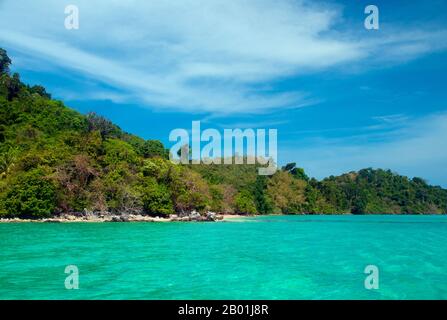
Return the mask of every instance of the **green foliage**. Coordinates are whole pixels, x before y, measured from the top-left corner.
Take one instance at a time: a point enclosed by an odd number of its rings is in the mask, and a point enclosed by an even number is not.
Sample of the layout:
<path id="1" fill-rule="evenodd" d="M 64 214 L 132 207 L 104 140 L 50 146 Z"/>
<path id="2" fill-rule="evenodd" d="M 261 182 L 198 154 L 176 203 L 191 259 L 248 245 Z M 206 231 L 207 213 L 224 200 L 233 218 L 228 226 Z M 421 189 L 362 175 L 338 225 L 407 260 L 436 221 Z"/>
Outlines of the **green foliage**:
<path id="1" fill-rule="evenodd" d="M 11 65 L 11 61 L 7 54 L 6 50 L 0 48 L 0 74 L 9 73 L 9 66 Z"/>
<path id="2" fill-rule="evenodd" d="M 146 158 L 157 157 L 157 156 L 162 158 L 167 159 L 169 158 L 169 154 L 168 150 L 166 150 L 161 142 L 157 140 L 148 140 L 144 142 L 143 149 L 143 156 Z"/>
<path id="3" fill-rule="evenodd" d="M 269 214 L 273 213 L 274 205 L 267 193 L 268 181 L 266 176 L 257 176 L 254 186 L 253 196 L 256 207 L 256 211 L 261 214 Z"/>
<path id="4" fill-rule="evenodd" d="M 210 209 L 215 212 L 224 212 L 225 208 L 225 203 L 224 193 L 225 191 L 222 185 L 211 185 L 209 189 L 210 189 L 211 200 L 210 205 Z"/>
<path id="5" fill-rule="evenodd" d="M 0 153 L 0 179 L 3 179 L 7 177 L 10 173 L 14 167 L 16 163 L 18 150 L 15 148 L 10 147 Z"/>
<path id="6" fill-rule="evenodd" d="M 309 181 L 309 178 L 305 173 L 304 169 L 296 167 L 296 163 L 288 163 L 287 165 L 282 168 L 282 170 L 288 172 L 293 176 L 298 179 Z"/>
<path id="7" fill-rule="evenodd" d="M 5 77 L 5 83 L 7 91 L 7 98 L 10 102 L 13 98 L 19 97 L 18 96 L 22 87 L 22 84 L 20 80 L 19 74 L 15 73 L 14 73 L 12 77 Z"/>
<path id="8" fill-rule="evenodd" d="M 336 177 L 330 177 L 322 181 L 318 186 L 330 204 L 331 204 L 340 212 L 350 212 L 355 214 L 376 213 L 445 213 L 447 204 L 447 190 L 427 185 L 422 179 L 418 178 L 410 179 L 406 177 L 398 175 L 389 170 L 375 169 L 368 168 L 357 172 L 353 172 Z"/>
<path id="9" fill-rule="evenodd" d="M 60 209 L 66 212 L 73 211 L 82 211 L 86 208 L 91 209 L 98 203 L 93 203 L 91 193 L 93 192 L 101 194 L 101 189 L 99 188 L 95 190 L 91 188 L 93 181 L 98 177 L 99 173 L 98 168 L 95 167 L 94 162 L 88 155 L 80 154 L 73 157 L 73 158 L 56 167 L 56 169 L 52 176 L 58 187 L 58 205 Z"/>
<path id="10" fill-rule="evenodd" d="M 237 213 L 242 214 L 253 214 L 257 213 L 256 206 L 254 201 L 253 196 L 249 191 L 245 190 L 239 192 L 236 197 L 235 200 L 235 209 Z"/>
<path id="11" fill-rule="evenodd" d="M 105 165 L 116 165 L 122 162 L 135 165 L 139 163 L 139 159 L 135 151 L 132 146 L 125 142 L 121 140 L 117 139 L 108 139 L 103 144 L 105 153 L 104 157 L 104 161 Z"/>
<path id="12" fill-rule="evenodd" d="M 160 141 L 156 140 L 144 140 L 138 137 L 131 135 L 127 134 L 122 138 L 134 147 L 135 151 L 141 156 L 145 158 L 149 158 L 158 157 L 165 159 L 169 159 L 169 152 Z"/>
<path id="13" fill-rule="evenodd" d="M 233 186 L 235 189 L 240 190 L 244 189 L 248 186 L 252 186 L 255 182 L 258 176 L 257 165 L 243 164 L 245 165 L 219 164 L 209 164 L 211 165 L 198 164 L 188 166 L 192 169 L 197 172 L 209 183 L 213 185 L 218 184 L 225 184 Z M 233 161 L 234 164 L 234 158 Z"/>
<path id="14" fill-rule="evenodd" d="M 174 209 L 169 188 L 166 185 L 160 184 L 153 178 L 149 178 L 151 179 L 146 180 L 144 185 L 141 189 L 142 199 L 144 210 L 148 213 L 152 215 L 168 215 L 174 213 Z"/>
<path id="15" fill-rule="evenodd" d="M 177 211 L 181 212 L 195 210 L 202 212 L 210 208 L 211 197 L 208 184 L 202 178 L 198 173 L 193 171 L 188 168 L 184 168 L 180 170 L 179 175 L 174 177 L 171 172 L 173 171 L 171 166 L 170 172 L 171 174 L 168 180 L 169 185 L 173 191 L 174 200 Z"/>
<path id="16" fill-rule="evenodd" d="M 46 178 L 42 170 L 36 169 L 19 175 L 12 183 L 6 194 L 2 200 L 2 206 L 1 211 L 3 215 L 10 215 L 14 216 L 38 218 L 43 217 L 47 217 L 54 213 L 56 206 L 56 189 L 54 185 L 50 180 Z"/>
<path id="17" fill-rule="evenodd" d="M 301 213 L 304 211 L 306 182 L 300 179 L 296 179 L 289 173 L 285 171 L 278 171 L 269 179 L 267 191 L 269 196 L 273 200 L 275 213 L 292 214 Z"/>
<path id="18" fill-rule="evenodd" d="M 30 94 L 37 94 L 44 98 L 51 99 L 51 94 L 47 93 L 45 88 L 43 86 L 39 85 L 37 85 L 30 87 L 31 86 L 27 86 L 27 88 Z"/>
<path id="19" fill-rule="evenodd" d="M 311 179 L 307 185 L 305 189 L 305 202 L 303 208 L 304 213 L 314 214 L 318 214 L 323 213 L 329 214 L 338 213 L 335 207 L 331 205 L 316 186 L 318 182 L 314 179 Z"/>
<path id="20" fill-rule="evenodd" d="M 87 130 L 90 132 L 95 131 L 99 131 L 103 139 L 111 137 L 119 138 L 123 134 L 120 128 L 107 119 L 93 112 L 91 112 L 86 115 L 87 125 Z"/>

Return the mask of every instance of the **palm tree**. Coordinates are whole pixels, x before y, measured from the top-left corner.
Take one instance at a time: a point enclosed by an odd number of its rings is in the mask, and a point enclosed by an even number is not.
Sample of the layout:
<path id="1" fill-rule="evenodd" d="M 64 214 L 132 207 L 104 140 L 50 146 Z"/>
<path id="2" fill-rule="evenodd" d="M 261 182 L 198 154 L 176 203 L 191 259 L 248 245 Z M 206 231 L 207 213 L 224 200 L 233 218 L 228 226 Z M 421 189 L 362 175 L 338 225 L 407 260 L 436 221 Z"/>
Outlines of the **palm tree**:
<path id="1" fill-rule="evenodd" d="M 5 178 L 11 171 L 15 164 L 15 162 L 17 154 L 17 149 L 13 148 L 9 148 L 6 152 L 0 154 L 0 178 Z"/>

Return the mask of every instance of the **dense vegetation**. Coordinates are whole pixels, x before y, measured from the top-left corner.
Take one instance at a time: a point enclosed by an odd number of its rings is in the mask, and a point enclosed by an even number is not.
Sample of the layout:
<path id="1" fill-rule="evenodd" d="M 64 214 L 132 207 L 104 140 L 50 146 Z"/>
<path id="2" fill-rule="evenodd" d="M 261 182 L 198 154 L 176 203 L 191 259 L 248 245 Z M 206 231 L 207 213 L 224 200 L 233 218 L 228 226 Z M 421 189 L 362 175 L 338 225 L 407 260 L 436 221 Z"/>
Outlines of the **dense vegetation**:
<path id="1" fill-rule="evenodd" d="M 155 140 L 145 140 L 125 132 L 106 119 L 93 113 L 82 115 L 64 106 L 62 102 L 53 100 L 42 86 L 29 86 L 22 83 L 18 74 L 10 74 L 10 60 L 4 50 L 0 49 L 0 216 L 45 217 L 64 212 L 81 212 L 85 210 L 118 214 L 139 213 L 154 215 L 163 215 L 194 210 L 244 214 L 353 213 L 447 213 L 447 190 L 427 185 L 420 177 L 411 179 L 383 170 L 366 169 L 319 181 L 309 178 L 302 169 L 293 164 L 288 164 L 271 177 L 259 176 L 254 165 L 175 165 L 168 160 L 168 152 L 160 142 Z"/>

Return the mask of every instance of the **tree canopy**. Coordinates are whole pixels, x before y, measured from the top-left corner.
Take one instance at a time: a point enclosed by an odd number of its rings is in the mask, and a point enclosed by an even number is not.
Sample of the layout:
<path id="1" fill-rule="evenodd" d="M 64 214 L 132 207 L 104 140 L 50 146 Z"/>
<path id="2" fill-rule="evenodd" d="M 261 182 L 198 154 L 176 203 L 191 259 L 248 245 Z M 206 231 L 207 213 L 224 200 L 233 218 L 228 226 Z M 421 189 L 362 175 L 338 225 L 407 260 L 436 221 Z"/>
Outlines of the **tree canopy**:
<path id="1" fill-rule="evenodd" d="M 6 50 L 0 48 L 0 74 L 9 73 L 9 66 L 11 65 L 11 61 L 8 55 L 7 54 Z"/>

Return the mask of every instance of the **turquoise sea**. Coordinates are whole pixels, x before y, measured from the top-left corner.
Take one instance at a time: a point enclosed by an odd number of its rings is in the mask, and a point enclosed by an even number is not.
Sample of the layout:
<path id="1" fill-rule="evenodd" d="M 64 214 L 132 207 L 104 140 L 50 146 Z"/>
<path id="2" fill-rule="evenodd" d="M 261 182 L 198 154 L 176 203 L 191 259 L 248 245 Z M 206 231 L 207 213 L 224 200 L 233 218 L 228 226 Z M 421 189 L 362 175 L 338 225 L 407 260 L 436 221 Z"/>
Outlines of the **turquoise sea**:
<path id="1" fill-rule="evenodd" d="M 447 299 L 447 216 L 381 216 L 272 216 L 236 219 L 229 222 L 213 223 L 106 223 L 38 224 L 32 223 L 0 224 L 0 299 Z M 364 285 L 366 265 L 376 265 L 379 269 L 379 290 L 367 290 Z M 79 290 L 66 290 L 64 284 L 67 275 L 63 272 L 67 265 L 76 265 L 79 270 Z"/>

